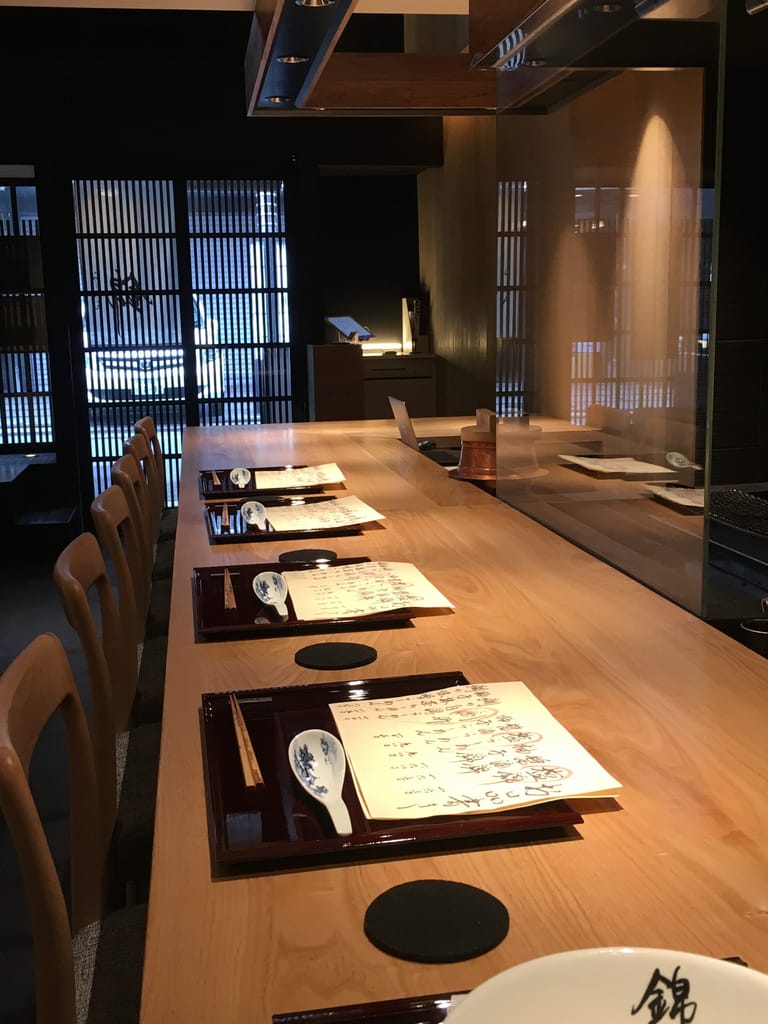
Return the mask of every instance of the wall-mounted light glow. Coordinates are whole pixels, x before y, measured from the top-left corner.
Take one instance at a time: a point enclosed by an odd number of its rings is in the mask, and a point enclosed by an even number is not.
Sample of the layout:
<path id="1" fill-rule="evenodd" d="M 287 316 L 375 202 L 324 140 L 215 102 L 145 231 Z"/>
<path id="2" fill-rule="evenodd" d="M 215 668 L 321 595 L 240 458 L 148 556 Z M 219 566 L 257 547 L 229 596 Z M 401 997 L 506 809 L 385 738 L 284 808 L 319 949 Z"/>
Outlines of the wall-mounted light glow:
<path id="1" fill-rule="evenodd" d="M 291 97 L 278 95 L 271 95 L 264 98 L 269 102 L 277 105 L 281 104 L 286 104 L 291 102 Z"/>
<path id="2" fill-rule="evenodd" d="M 375 356 L 387 354 L 398 354 L 402 352 L 402 342 L 397 340 L 389 341 L 378 341 L 359 342 L 363 352 L 363 356 Z"/>
<path id="3" fill-rule="evenodd" d="M 278 62 L 290 65 L 302 64 L 310 61 L 309 57 L 301 55 L 281 55 L 276 58 Z"/>
<path id="4" fill-rule="evenodd" d="M 299 6 L 318 8 L 322 8 L 332 6 L 335 2 L 335 0 L 295 0 L 295 3 Z"/>

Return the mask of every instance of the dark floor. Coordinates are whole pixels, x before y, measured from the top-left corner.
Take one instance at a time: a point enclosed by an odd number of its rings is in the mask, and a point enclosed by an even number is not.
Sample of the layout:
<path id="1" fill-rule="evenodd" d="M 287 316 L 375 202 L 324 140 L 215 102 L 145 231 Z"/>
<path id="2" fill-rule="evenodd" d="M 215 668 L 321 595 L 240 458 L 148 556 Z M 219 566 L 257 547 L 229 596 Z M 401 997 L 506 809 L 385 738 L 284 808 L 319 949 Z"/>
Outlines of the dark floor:
<path id="1" fill-rule="evenodd" d="M 61 639 L 68 653 L 85 703 L 88 694 L 82 682 L 85 678 L 85 667 L 76 635 L 66 620 L 52 578 L 53 557 L 44 554 L 34 560 L 0 565 L 0 673 L 24 646 L 42 632 L 52 632 Z M 22 875 L 3 819 L 0 813 L 0 1024 L 34 1024 L 34 984 L 31 936 L 26 912 Z M 66 775 L 60 767 L 65 756 L 63 730 L 55 720 L 45 732 L 30 767 L 30 778 L 61 878 L 68 884 L 68 800 Z"/>

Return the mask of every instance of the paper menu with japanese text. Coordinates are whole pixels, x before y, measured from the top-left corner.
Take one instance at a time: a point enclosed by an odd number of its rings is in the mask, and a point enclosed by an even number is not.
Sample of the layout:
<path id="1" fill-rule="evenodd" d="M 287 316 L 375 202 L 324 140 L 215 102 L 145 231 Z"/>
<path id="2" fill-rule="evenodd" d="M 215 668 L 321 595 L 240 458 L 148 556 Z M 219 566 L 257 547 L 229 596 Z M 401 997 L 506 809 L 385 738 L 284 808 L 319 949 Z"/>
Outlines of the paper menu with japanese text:
<path id="1" fill-rule="evenodd" d="M 521 681 L 456 686 L 402 697 L 334 703 L 330 705 L 363 811 L 370 820 L 407 819 L 507 810 L 570 797 L 601 797 L 613 795 L 622 787 L 551 714 Z"/>
<path id="2" fill-rule="evenodd" d="M 254 470 L 254 484 L 257 489 L 270 489 L 306 487 L 343 482 L 345 478 L 342 472 L 336 463 L 326 463 L 321 465 L 271 470 Z"/>
<path id="3" fill-rule="evenodd" d="M 364 524 L 383 519 L 383 515 L 354 495 L 328 501 L 272 507 L 266 510 L 268 523 L 277 531 L 300 530 L 316 530 Z"/>
<path id="4" fill-rule="evenodd" d="M 453 604 L 412 564 L 401 562 L 380 562 L 373 561 L 334 566 L 319 567 L 310 571 L 286 573 L 293 609 L 298 620 L 311 621 L 362 616 L 403 609 L 454 608 Z"/>

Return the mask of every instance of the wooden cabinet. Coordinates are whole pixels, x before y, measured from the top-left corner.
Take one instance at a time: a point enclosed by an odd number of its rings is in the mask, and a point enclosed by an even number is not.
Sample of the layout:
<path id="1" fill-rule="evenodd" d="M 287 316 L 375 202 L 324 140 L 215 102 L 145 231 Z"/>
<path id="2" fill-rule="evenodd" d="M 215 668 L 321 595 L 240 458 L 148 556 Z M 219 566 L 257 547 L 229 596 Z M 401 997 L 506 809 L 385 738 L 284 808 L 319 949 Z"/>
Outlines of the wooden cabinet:
<path id="1" fill-rule="evenodd" d="M 391 418 L 392 413 L 388 401 L 388 396 L 392 395 L 404 401 L 411 416 L 418 417 L 433 416 L 437 414 L 437 356 L 432 354 L 370 356 L 363 359 L 364 395 L 364 418 Z"/>
<path id="2" fill-rule="evenodd" d="M 363 365 L 362 350 L 358 344 L 344 344 L 308 345 L 308 384 L 309 418 L 312 421 L 356 420 L 364 418 L 363 387 Z"/>

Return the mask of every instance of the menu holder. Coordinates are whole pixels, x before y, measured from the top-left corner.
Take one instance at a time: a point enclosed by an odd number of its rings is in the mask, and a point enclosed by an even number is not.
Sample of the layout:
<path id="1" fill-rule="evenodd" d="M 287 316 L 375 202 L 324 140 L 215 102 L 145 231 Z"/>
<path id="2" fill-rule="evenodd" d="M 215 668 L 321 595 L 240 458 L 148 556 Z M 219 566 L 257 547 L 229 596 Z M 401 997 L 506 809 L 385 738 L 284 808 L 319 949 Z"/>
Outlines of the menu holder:
<path id="1" fill-rule="evenodd" d="M 266 529 L 260 529 L 255 525 L 247 523 L 241 513 L 241 507 L 248 498 L 241 498 L 236 501 L 205 502 L 203 514 L 210 544 L 242 543 L 278 540 L 299 539 L 312 537 L 353 535 L 361 533 L 363 528 L 362 524 L 334 526 L 326 529 L 295 530 L 276 530 L 268 521 Z M 273 496 L 264 498 L 262 502 L 266 509 L 278 506 L 288 507 L 296 504 L 296 498 Z M 334 495 L 322 494 L 304 496 L 300 500 L 306 504 L 330 502 L 337 500 Z M 222 512 L 226 507 L 229 514 L 229 523 L 222 522 Z"/>
<path id="2" fill-rule="evenodd" d="M 321 863 L 330 864 L 368 857 L 393 857 L 474 848 L 482 844 L 508 842 L 520 832 L 529 840 L 536 831 L 547 837 L 583 820 L 563 799 L 506 811 L 405 820 L 374 821 L 364 816 L 350 773 L 346 774 L 342 796 L 349 810 L 353 828 L 351 836 L 337 836 L 325 808 L 306 793 L 295 780 L 288 761 L 288 744 L 295 735 L 308 728 L 321 728 L 338 735 L 329 704 L 341 701 L 395 697 L 469 684 L 460 671 L 264 689 L 237 691 L 237 696 L 265 783 L 263 790 L 256 792 L 244 786 L 227 693 L 205 693 L 202 698 L 202 739 L 208 803 L 209 834 L 214 872 L 229 865 L 248 864 L 254 869 L 290 868 Z"/>
<path id="3" fill-rule="evenodd" d="M 369 615 L 311 620 L 297 619 L 289 593 L 287 604 L 288 618 L 281 622 L 275 609 L 263 605 L 253 591 L 252 580 L 260 572 L 274 571 L 286 574 L 324 570 L 315 563 L 284 563 L 276 562 L 193 568 L 193 599 L 197 640 L 229 640 L 241 638 L 361 630 L 404 625 L 411 619 L 413 612 L 409 608 L 374 613 Z M 225 567 L 229 573 L 236 605 L 227 609 L 224 599 L 224 573 Z M 351 558 L 338 558 L 327 564 L 335 566 L 354 564 L 371 561 L 367 556 Z"/>
<path id="4" fill-rule="evenodd" d="M 273 488 L 257 488 L 254 482 L 256 473 L 271 472 L 292 469 L 301 469 L 308 468 L 304 463 L 290 466 L 248 467 L 250 474 L 250 481 L 245 487 L 239 487 L 231 481 L 230 474 L 235 467 L 203 470 L 199 471 L 199 494 L 203 499 L 253 497 L 270 494 L 275 495 L 286 493 L 298 494 L 323 493 L 327 487 L 333 489 L 344 489 L 344 483 L 333 484 L 316 484 L 304 486 L 281 486 Z"/>

